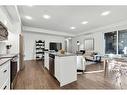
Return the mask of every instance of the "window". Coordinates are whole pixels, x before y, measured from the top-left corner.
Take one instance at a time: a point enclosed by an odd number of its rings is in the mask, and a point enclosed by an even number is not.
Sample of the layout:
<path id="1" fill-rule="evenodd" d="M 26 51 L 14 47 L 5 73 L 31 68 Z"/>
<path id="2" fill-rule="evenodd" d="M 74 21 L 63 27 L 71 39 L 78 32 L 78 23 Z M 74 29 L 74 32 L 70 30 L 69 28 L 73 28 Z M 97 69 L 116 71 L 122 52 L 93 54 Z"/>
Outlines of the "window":
<path id="1" fill-rule="evenodd" d="M 127 54 L 127 30 L 120 30 L 118 33 L 118 53 L 121 54 Z"/>
<path id="2" fill-rule="evenodd" d="M 117 52 L 117 31 L 113 31 L 115 32 L 109 32 L 104 34 L 105 38 L 105 54 L 111 54 L 109 53 L 116 54 Z"/>

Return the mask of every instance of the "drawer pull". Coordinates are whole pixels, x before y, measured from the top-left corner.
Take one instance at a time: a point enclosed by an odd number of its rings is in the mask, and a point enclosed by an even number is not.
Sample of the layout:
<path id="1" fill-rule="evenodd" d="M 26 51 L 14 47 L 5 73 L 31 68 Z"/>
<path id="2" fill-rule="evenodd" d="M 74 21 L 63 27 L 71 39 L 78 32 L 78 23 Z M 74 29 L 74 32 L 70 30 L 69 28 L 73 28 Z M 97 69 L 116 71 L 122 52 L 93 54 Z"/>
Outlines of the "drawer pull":
<path id="1" fill-rule="evenodd" d="M 6 70 L 4 70 L 4 73 L 8 71 Z"/>
<path id="2" fill-rule="evenodd" d="M 4 91 L 7 87 L 6 85 L 4 88 Z"/>

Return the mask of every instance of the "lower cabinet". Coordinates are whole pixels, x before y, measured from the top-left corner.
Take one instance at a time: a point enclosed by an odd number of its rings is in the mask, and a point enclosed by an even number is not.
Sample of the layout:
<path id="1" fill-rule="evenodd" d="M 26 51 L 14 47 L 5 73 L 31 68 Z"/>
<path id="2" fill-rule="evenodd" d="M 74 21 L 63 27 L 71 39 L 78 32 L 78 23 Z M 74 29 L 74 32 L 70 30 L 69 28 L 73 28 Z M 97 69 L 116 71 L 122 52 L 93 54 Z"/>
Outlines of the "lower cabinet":
<path id="1" fill-rule="evenodd" d="M 63 86 L 73 82 L 77 80 L 77 68 L 76 64 L 77 66 L 76 56 L 62 56 L 64 57 L 55 56 L 55 66 L 54 64 L 55 68 L 54 66 L 55 70 L 55 76 L 58 81 L 59 81 L 61 87 L 62 86 Z"/>
<path id="2" fill-rule="evenodd" d="M 44 65 L 49 71 L 49 53 L 45 52 L 44 61 Z"/>
<path id="3" fill-rule="evenodd" d="M 0 89 L 4 89 L 2 90 L 6 89 L 10 89 L 10 60 L 8 61 L 2 65 L 0 67 Z"/>
<path id="4" fill-rule="evenodd" d="M 10 88 L 10 84 L 9 79 L 7 80 L 6 81 L 2 86 L 1 89 L 5 90 L 9 90 Z"/>

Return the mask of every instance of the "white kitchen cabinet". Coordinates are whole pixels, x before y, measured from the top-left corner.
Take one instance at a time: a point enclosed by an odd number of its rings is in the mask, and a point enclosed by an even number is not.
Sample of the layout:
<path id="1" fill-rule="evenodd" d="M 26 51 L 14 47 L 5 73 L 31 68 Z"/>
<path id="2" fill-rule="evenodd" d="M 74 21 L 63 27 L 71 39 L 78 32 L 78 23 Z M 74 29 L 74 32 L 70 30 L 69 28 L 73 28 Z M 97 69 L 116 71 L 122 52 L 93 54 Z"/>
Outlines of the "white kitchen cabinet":
<path id="1" fill-rule="evenodd" d="M 78 55 L 77 58 L 77 70 L 81 70 L 85 71 L 85 59 L 82 55 Z"/>
<path id="2" fill-rule="evenodd" d="M 1 89 L 5 90 L 9 90 L 10 88 L 10 82 L 8 78 L 2 86 Z"/>
<path id="3" fill-rule="evenodd" d="M 7 62 L 0 66 L 0 89 L 10 89 L 10 60 L 7 61 Z"/>
<path id="4" fill-rule="evenodd" d="M 76 56 L 65 56 L 63 57 L 55 56 L 55 76 L 58 81 L 59 81 L 60 85 L 60 86 L 64 86 L 64 85 L 68 84 L 77 80 L 77 60 Z"/>
<path id="5" fill-rule="evenodd" d="M 44 65 L 49 71 L 49 53 L 47 52 L 45 52 L 44 57 Z"/>
<path id="6" fill-rule="evenodd" d="M 55 57 L 55 76 L 59 82 L 60 80 L 61 82 L 60 77 L 61 77 L 60 72 L 60 61 L 59 57 Z"/>

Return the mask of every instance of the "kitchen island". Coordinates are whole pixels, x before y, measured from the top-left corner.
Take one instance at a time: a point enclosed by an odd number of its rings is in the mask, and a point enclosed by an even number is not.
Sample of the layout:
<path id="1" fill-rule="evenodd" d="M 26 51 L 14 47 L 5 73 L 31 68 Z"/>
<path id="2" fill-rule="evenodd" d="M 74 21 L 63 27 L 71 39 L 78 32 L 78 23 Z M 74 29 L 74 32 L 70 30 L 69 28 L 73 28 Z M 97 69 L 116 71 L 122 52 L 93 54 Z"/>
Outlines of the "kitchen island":
<path id="1" fill-rule="evenodd" d="M 45 65 L 47 69 L 48 69 L 52 76 L 53 75 L 59 82 L 61 87 L 62 86 L 66 85 L 77 80 L 77 57 L 76 55 L 72 53 L 68 53 L 62 54 L 58 52 L 53 53 L 49 52 L 45 52 L 48 58 L 47 59 L 45 55 L 45 57 L 46 61 L 49 57 L 49 65 Z M 47 60 L 46 62 L 48 62 Z"/>

